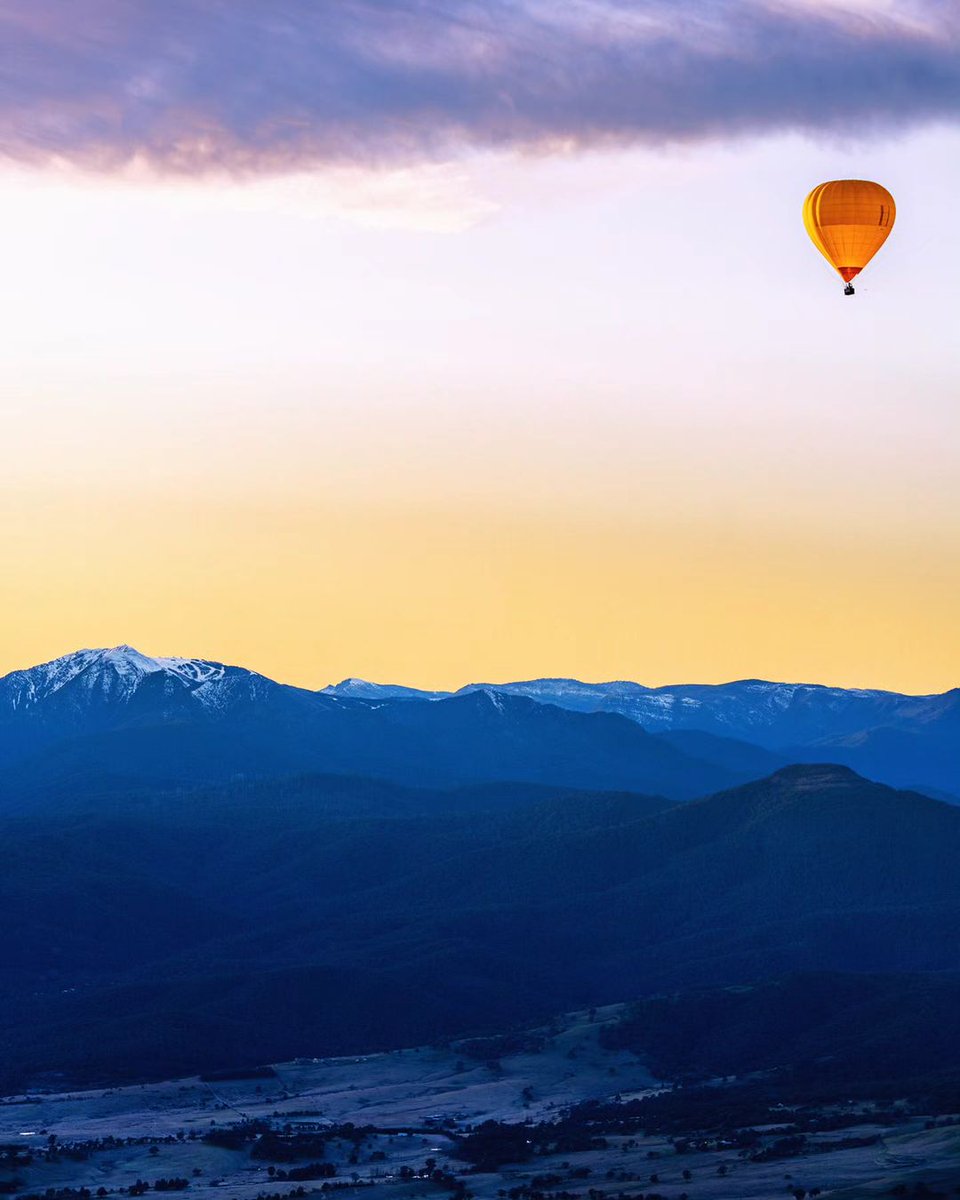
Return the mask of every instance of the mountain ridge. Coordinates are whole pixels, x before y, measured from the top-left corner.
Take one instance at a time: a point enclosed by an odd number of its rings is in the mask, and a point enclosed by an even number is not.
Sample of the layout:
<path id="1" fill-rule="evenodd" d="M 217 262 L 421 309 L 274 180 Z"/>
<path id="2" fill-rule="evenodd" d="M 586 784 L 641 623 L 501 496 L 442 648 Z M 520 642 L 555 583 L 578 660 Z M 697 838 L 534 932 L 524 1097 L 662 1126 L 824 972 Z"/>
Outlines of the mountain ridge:
<path id="1" fill-rule="evenodd" d="M 259 1025 L 256 1058 L 342 1052 L 455 1034 L 489 1021 L 501 1026 L 573 1007 L 694 987 L 727 987 L 797 971 L 900 972 L 958 971 L 960 810 L 938 801 L 871 783 L 840 766 L 803 764 L 702 800 L 672 805 L 651 797 L 526 790 L 513 802 L 509 783 L 469 801 L 329 778 L 226 785 L 212 793 L 184 791 L 91 803 L 51 820 L 46 810 L 0 818 L 0 839 L 16 869 L 0 877 L 0 900 L 8 917 L 0 934 L 0 1057 L 9 1073 L 122 1064 L 111 1041 L 112 1022 L 132 1030 L 162 1075 L 175 1049 L 179 1068 L 236 1064 L 253 1051 L 231 1027 L 238 1010 L 221 1007 L 242 975 L 246 1029 Z M 372 999 L 359 1025 L 351 1014 L 351 988 Z M 223 1061 L 211 1061 L 206 1045 L 215 1021 Z M 320 1028 L 312 1016 L 316 1004 L 329 1005 Z"/>
<path id="2" fill-rule="evenodd" d="M 594 685 L 560 677 L 495 685 L 475 683 L 450 692 L 369 683 L 355 677 L 315 690 L 280 683 L 256 672 L 210 660 L 147 656 L 124 644 L 110 649 L 84 650 L 0 678 L 0 766 L 69 738 L 124 728 L 166 727 L 168 741 L 177 722 L 208 729 L 240 723 L 235 738 L 248 744 L 246 753 L 219 751 L 216 772 L 283 771 L 338 769 L 366 772 L 359 745 L 352 759 L 339 762 L 335 747 L 366 739 L 372 773 L 406 771 L 409 767 L 377 763 L 380 742 L 433 728 L 437 737 L 454 736 L 453 728 L 442 733 L 437 713 L 450 714 L 470 695 L 498 696 L 516 721 L 534 719 L 520 707 L 528 702 L 583 717 L 617 717 L 662 740 L 658 751 L 665 762 L 666 748 L 684 755 L 690 780 L 667 793 L 690 796 L 762 775 L 791 761 L 840 761 L 867 777 L 955 798 L 960 794 L 960 689 L 915 696 L 879 689 L 851 689 L 746 679 L 723 684 L 666 685 L 654 688 L 624 680 Z M 626 774 L 590 778 L 581 770 L 577 778 L 550 777 L 554 783 L 658 790 L 658 778 Z M 519 778 L 542 782 L 544 765 L 518 764 Z M 266 746 L 267 727 L 256 729 L 258 714 L 274 720 L 273 746 Z M 448 774 L 435 783 L 453 782 L 450 748 L 439 744 Z M 438 769 L 421 745 L 418 769 Z M 692 782 L 705 761 L 714 773 L 697 785 Z M 482 770 L 503 779 L 490 760 Z M 621 730 L 621 740 L 627 748 L 633 735 Z M 501 747 L 505 770 L 511 756 Z M 472 710 L 482 721 L 484 708 Z M 456 736 L 472 736 L 462 727 Z"/>
<path id="3" fill-rule="evenodd" d="M 762 774 L 768 763 L 754 764 L 748 751 L 728 750 L 721 761 L 673 746 L 617 713 L 584 714 L 483 688 L 426 703 L 391 697 L 374 701 L 295 688 L 241 668 L 201 660 L 150 659 L 127 646 L 110 650 L 85 651 L 0 680 L 0 790 L 23 796 L 44 780 L 51 784 L 84 775 L 109 774 L 154 785 L 195 784 L 242 776 L 280 776 L 312 771 L 371 776 L 414 785 L 451 786 L 505 780 L 594 789 L 616 789 L 688 798 Z"/>

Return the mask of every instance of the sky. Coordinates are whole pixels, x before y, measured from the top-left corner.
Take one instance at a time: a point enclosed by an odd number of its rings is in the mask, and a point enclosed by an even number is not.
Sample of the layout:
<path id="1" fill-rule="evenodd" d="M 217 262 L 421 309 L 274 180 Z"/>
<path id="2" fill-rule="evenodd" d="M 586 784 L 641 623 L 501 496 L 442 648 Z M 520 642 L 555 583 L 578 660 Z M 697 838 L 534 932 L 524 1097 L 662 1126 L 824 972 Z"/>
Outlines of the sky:
<path id="1" fill-rule="evenodd" d="M 960 685 L 960 353 L 955 286 L 960 273 L 960 16 L 950 0 L 570 0 L 393 0 L 88 0 L 3 0 L 0 35 L 9 51 L 0 79 L 0 198 L 7 232 L 0 306 L 0 672 L 84 647 L 130 643 L 147 653 L 213 657 L 312 688 L 350 676 L 438 688 L 547 675 L 663 683 L 758 677 L 929 692 Z M 800 216 L 804 195 L 822 179 L 876 178 L 897 197 L 898 224 L 850 298 L 807 239 Z"/>

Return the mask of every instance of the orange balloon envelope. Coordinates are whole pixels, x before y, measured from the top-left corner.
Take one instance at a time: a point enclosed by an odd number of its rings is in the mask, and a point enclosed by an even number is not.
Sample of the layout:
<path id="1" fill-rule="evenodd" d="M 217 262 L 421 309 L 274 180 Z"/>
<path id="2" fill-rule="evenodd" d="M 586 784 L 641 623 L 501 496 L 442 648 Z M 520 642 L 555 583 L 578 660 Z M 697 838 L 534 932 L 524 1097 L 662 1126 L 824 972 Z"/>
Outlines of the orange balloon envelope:
<path id="1" fill-rule="evenodd" d="M 874 182 L 859 180 L 840 180 L 820 184 L 811 191 L 804 204 L 803 214 L 805 227 L 814 244 L 849 287 L 850 282 L 870 261 L 886 240 L 895 221 L 896 209 L 894 199 L 887 189 Z"/>

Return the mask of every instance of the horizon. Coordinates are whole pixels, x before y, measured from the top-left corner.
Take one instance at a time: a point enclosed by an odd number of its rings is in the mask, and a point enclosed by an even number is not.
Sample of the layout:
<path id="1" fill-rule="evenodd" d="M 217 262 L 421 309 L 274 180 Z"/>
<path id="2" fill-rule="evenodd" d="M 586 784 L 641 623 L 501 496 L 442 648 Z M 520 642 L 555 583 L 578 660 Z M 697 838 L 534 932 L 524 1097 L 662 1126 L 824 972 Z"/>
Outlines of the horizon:
<path id="1" fill-rule="evenodd" d="M 811 680 L 772 679 L 753 676 L 742 676 L 718 680 L 691 679 L 654 684 L 624 677 L 592 680 L 566 675 L 546 675 L 493 681 L 478 678 L 450 687 L 426 687 L 406 681 L 384 681 L 353 675 L 348 675 L 318 686 L 293 682 L 239 662 L 220 660 L 200 655 L 148 654 L 129 643 L 118 643 L 112 646 L 82 647 L 57 655 L 50 659 L 13 667 L 0 672 L 0 679 L 85 654 L 109 654 L 128 651 L 141 658 L 160 663 L 195 662 L 249 671 L 281 684 L 315 692 L 331 690 L 349 683 L 360 683 L 370 686 L 388 688 L 393 687 L 452 697 L 470 689 L 491 689 L 529 683 L 568 683 L 600 688 L 624 684 L 652 691 L 689 687 L 722 687 L 743 684 L 761 684 L 780 687 L 816 688 L 854 692 L 884 693 L 908 698 L 927 699 L 945 695 L 960 688 L 959 683 L 938 692 L 902 692 L 892 688 L 840 684 Z"/>

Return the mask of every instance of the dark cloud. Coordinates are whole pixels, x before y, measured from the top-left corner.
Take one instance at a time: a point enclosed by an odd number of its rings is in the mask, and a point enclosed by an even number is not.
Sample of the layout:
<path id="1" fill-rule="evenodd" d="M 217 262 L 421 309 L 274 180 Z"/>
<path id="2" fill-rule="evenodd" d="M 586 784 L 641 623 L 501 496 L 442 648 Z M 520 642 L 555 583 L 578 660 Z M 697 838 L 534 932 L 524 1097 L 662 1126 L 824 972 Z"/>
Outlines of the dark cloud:
<path id="1" fill-rule="evenodd" d="M 833 4 L 780 0 L 328 0 L 0 0 L 0 152 L 19 161 L 61 157 L 104 169 L 140 158 L 167 170 L 267 171 L 335 162 L 394 162 L 448 155 L 470 147 L 530 147 L 686 140 L 790 129 L 864 131 L 960 115 L 960 21 L 955 0 L 917 0 L 845 11 Z"/>

